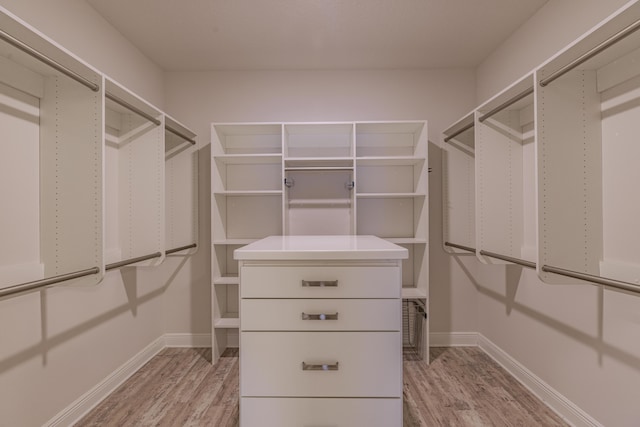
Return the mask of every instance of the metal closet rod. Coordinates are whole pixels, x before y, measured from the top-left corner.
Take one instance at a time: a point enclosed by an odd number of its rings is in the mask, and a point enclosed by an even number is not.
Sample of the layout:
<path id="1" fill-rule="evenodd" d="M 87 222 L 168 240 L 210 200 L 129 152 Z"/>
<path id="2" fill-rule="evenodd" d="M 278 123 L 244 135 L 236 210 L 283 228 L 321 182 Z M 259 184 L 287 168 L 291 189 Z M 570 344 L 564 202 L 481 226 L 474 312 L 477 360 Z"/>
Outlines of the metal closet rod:
<path id="1" fill-rule="evenodd" d="M 121 267 L 135 263 L 155 258 L 162 256 L 160 252 L 155 253 L 130 259 L 109 264 L 105 266 L 105 270 L 109 270 Z"/>
<path id="2" fill-rule="evenodd" d="M 97 267 L 87 269 L 48 278 L 12 286 L 0 290 L 0 298 L 23 293 L 56 284 L 62 282 L 94 274 L 98 274 L 101 270 Z"/>
<path id="3" fill-rule="evenodd" d="M 452 139 L 466 131 L 474 127 L 475 124 L 473 122 L 467 125 L 450 135 L 446 137 L 445 137 L 444 141 L 445 143 L 450 141 Z"/>
<path id="4" fill-rule="evenodd" d="M 285 167 L 285 171 L 352 171 L 354 167 Z"/>
<path id="5" fill-rule="evenodd" d="M 189 137 L 177 130 L 165 124 L 165 129 L 170 132 L 179 137 L 189 142 L 193 145 L 195 145 L 196 141 L 190 137 Z"/>
<path id="6" fill-rule="evenodd" d="M 479 117 L 479 121 L 482 122 L 503 110 L 514 104 L 520 100 L 530 95 L 534 92 L 534 88 L 531 87 L 516 95 L 510 99 L 491 110 L 485 114 Z"/>
<path id="7" fill-rule="evenodd" d="M 587 281 L 602 285 L 606 287 L 632 292 L 640 294 L 640 285 L 628 282 L 620 281 L 611 279 L 551 266 L 543 265 L 541 271 L 553 273 L 569 277 Z M 481 250 L 479 254 L 500 259 L 536 269 L 535 263 Z M 444 242 L 445 246 L 447 246 L 475 253 L 477 249 L 448 242 Z"/>
<path id="8" fill-rule="evenodd" d="M 446 246 L 455 248 L 470 252 L 475 253 L 476 253 L 476 249 L 471 247 L 460 245 L 448 242 L 444 242 L 445 247 Z"/>
<path id="9" fill-rule="evenodd" d="M 166 251 L 165 254 L 167 255 L 171 254 L 185 250 L 198 247 L 196 243 L 195 243 L 188 245 L 179 247 L 172 249 Z"/>
<path id="10" fill-rule="evenodd" d="M 499 254 L 483 250 L 479 250 L 481 255 L 503 260 L 524 266 L 529 268 L 536 269 L 536 263 L 517 258 L 512 257 Z"/>
<path id="11" fill-rule="evenodd" d="M 535 269 L 536 268 L 536 264 L 532 262 L 520 259 L 491 252 L 483 250 L 480 250 L 480 255 L 487 256 L 493 258 L 499 259 L 521 265 L 527 267 Z M 460 245 L 448 242 L 444 242 L 445 246 L 447 246 L 463 250 L 474 253 L 476 253 L 476 249 L 471 247 Z"/>
<path id="12" fill-rule="evenodd" d="M 543 265 L 541 270 L 545 272 L 549 272 L 569 277 L 588 281 L 599 284 L 604 286 L 636 293 L 640 293 L 640 285 L 622 281 L 615 280 L 593 275 L 551 266 Z"/>
<path id="13" fill-rule="evenodd" d="M 608 48 L 640 29 L 640 20 L 638 20 L 599 44 L 582 55 L 553 73 L 548 77 L 540 80 L 539 83 L 542 87 L 546 86 L 560 77 Z"/>
<path id="14" fill-rule="evenodd" d="M 23 42 L 10 35 L 4 31 L 0 30 L 0 38 L 11 45 L 64 74 L 95 92 L 99 91 L 100 87 L 98 84 L 94 83 L 77 73 L 45 55 Z"/>
<path id="15" fill-rule="evenodd" d="M 161 125 L 161 121 L 140 109 L 127 102 L 116 96 L 108 92 L 105 93 L 105 97 L 113 101 L 131 111 L 146 119 L 151 122 L 157 126 Z"/>
<path id="16" fill-rule="evenodd" d="M 157 126 L 161 124 L 161 121 L 150 115 L 138 108 L 116 96 L 106 91 L 105 97 L 109 99 L 124 107 L 146 119 L 153 123 Z M 165 129 L 170 132 L 189 142 L 193 145 L 195 145 L 196 141 L 180 132 L 165 124 Z"/>

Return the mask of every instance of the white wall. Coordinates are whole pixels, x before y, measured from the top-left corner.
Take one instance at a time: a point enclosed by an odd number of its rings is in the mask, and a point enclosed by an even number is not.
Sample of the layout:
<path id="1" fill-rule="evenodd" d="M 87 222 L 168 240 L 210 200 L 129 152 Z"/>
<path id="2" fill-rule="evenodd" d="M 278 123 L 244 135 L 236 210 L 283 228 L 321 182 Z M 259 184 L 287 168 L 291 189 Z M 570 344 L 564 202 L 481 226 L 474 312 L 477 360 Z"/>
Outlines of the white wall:
<path id="1" fill-rule="evenodd" d="M 161 109 L 164 107 L 163 74 L 162 70 L 152 62 L 118 32 L 84 0 L 0 0 L 0 5 L 67 49 L 91 65 Z"/>
<path id="2" fill-rule="evenodd" d="M 507 39 L 488 57 L 480 65 L 477 70 L 477 105 L 485 101 L 538 66 L 568 44 L 593 27 L 604 18 L 625 4 L 629 0 L 550 0 L 537 13 Z"/>
<path id="3" fill-rule="evenodd" d="M 640 297 L 613 291 L 603 291 L 594 286 L 552 285 L 541 283 L 533 270 L 512 266 L 485 266 L 478 263 L 475 278 L 478 291 L 478 331 L 602 424 L 606 426 L 639 426 L 640 420 L 637 399 L 640 379 Z M 478 100 L 483 100 L 523 75 L 621 6 L 624 1 L 576 0 L 558 0 L 549 2 L 529 22 L 514 34 L 477 69 Z"/>
<path id="4" fill-rule="evenodd" d="M 201 269 L 209 269 L 210 239 L 208 227 L 210 187 L 210 149 L 208 139 L 211 122 L 323 121 L 394 120 L 428 119 L 430 140 L 429 164 L 434 170 L 430 175 L 431 291 L 431 330 L 438 332 L 474 330 L 476 322 L 475 309 L 475 290 L 454 260 L 449 259 L 442 250 L 441 223 L 441 155 L 439 147 L 442 130 L 455 120 L 460 111 L 471 110 L 475 97 L 475 85 L 473 72 L 469 70 L 418 70 L 412 71 L 388 70 L 381 71 L 243 71 L 188 73 L 179 72 L 166 74 L 166 100 L 171 114 L 184 118 L 186 124 L 201 136 L 201 201 L 201 248 L 196 258 L 198 283 L 211 283 Z M 171 287 L 171 310 L 167 310 L 167 332 L 191 331 L 209 331 L 209 316 L 210 306 L 200 301 L 209 294 L 198 285 L 182 291 L 177 287 Z"/>
<path id="5" fill-rule="evenodd" d="M 0 301 L 0 427 L 26 427 L 42 425 L 157 338 L 163 333 L 163 293 L 178 266 L 178 261 L 172 258 L 161 269 L 137 272 L 133 268 L 108 272 L 103 282 L 92 288 L 57 287 Z M 60 0 L 1 0 L 2 6 L 56 40 L 80 57 L 159 105 L 163 103 L 163 74 L 89 7 L 84 1 Z M 189 274 L 188 268 L 175 274 L 181 277 Z"/>

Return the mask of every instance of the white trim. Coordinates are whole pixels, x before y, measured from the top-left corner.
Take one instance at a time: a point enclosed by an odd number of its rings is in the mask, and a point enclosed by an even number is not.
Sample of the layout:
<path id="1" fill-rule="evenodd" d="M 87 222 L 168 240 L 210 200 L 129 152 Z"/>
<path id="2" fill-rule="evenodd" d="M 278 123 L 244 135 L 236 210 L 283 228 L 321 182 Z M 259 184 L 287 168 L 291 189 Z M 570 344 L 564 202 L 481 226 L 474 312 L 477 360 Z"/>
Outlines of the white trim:
<path id="1" fill-rule="evenodd" d="M 211 334 L 200 334 L 178 333 L 171 333 L 163 335 L 165 347 L 191 347 L 195 348 L 200 347 L 211 347 L 212 343 L 211 338 Z"/>
<path id="2" fill-rule="evenodd" d="M 75 424 L 79 419 L 85 415 L 137 371 L 146 363 L 163 349 L 166 347 L 164 337 L 159 337 L 133 357 L 118 368 L 86 393 L 60 412 L 45 424 L 45 426 L 69 426 Z"/>
<path id="3" fill-rule="evenodd" d="M 478 346 L 478 333 L 474 332 L 453 332 L 449 333 L 445 332 L 433 332 L 429 334 L 429 343 L 430 347 L 474 347 Z"/>
<path id="4" fill-rule="evenodd" d="M 73 425 L 97 405 L 163 349 L 169 347 L 211 347 L 211 334 L 165 334 L 158 338 L 118 368 L 90 390 L 56 415 L 43 426 L 48 427 L 68 426 Z"/>
<path id="5" fill-rule="evenodd" d="M 561 394 L 540 378 L 533 373 L 495 344 L 481 334 L 478 334 L 478 347 L 491 357 L 495 361 L 499 364 L 535 395 L 567 422 L 576 427 L 604 427 L 598 421 L 593 418 L 571 401 Z"/>

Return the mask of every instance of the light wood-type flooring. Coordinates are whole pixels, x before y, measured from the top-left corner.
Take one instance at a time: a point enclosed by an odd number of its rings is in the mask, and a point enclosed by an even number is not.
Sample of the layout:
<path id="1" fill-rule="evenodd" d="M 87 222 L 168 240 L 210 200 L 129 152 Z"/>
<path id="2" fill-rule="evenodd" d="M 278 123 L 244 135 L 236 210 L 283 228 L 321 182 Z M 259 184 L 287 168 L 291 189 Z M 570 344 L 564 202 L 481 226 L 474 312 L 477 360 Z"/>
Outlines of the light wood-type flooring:
<path id="1" fill-rule="evenodd" d="M 528 391 L 480 349 L 469 347 L 457 348 L 432 348 L 430 365 L 405 352 L 404 371 L 404 427 L 435 426 L 465 427 L 498 426 L 568 426 L 565 422 Z M 228 349 L 215 366 L 210 365 L 211 349 L 168 348 L 158 354 L 74 426 L 203 426 L 234 427 L 238 426 L 238 349 Z"/>

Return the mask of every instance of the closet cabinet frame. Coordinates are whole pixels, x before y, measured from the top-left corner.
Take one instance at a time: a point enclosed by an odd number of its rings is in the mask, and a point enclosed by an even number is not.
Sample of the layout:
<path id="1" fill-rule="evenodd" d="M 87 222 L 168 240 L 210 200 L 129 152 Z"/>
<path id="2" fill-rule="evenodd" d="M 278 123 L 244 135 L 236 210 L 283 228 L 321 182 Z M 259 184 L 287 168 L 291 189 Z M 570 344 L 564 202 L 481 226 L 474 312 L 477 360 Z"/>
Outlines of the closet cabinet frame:
<path id="1" fill-rule="evenodd" d="M 444 131 L 443 169 L 443 239 L 445 252 L 455 254 L 476 253 L 476 217 L 475 174 L 475 126 L 474 113 L 472 112 L 453 124 Z"/>
<path id="2" fill-rule="evenodd" d="M 403 298 L 420 304 L 420 315 L 426 314 L 428 304 L 429 258 L 428 231 L 428 130 L 426 121 L 398 121 L 391 122 L 238 123 L 212 124 L 212 340 L 214 364 L 226 347 L 237 347 L 239 323 L 238 263 L 233 260 L 233 251 L 237 248 L 270 235 L 313 234 L 375 234 L 409 249 L 409 258 L 403 261 Z M 424 356 L 428 347 L 428 320 L 425 320 L 418 341 Z"/>
<path id="3" fill-rule="evenodd" d="M 199 151 L 195 133 L 178 121 L 165 113 L 164 147 L 165 153 L 164 167 L 165 171 L 165 256 L 176 254 L 182 256 L 191 255 L 197 252 L 199 245 L 199 214 L 198 210 L 199 190 L 198 180 L 199 172 Z"/>
<path id="4" fill-rule="evenodd" d="M 478 108 L 475 112 L 474 122 L 476 155 L 476 251 L 481 262 L 489 264 L 501 264 L 522 261 L 523 265 L 535 264 L 537 256 L 536 203 L 535 192 L 536 176 L 535 149 L 534 90 L 533 73 L 526 76 Z"/>
<path id="5" fill-rule="evenodd" d="M 448 242 L 449 236 L 445 235 L 445 246 L 476 253 L 482 261 L 493 263 L 495 259 L 535 268 L 542 281 L 552 284 L 599 284 L 609 288 L 640 293 L 640 232 L 637 223 L 640 212 L 640 200 L 636 187 L 640 174 L 634 162 L 640 155 L 640 147 L 633 138 L 640 113 L 640 2 L 631 2 L 533 71 L 533 89 L 528 88 L 531 75 L 527 76 L 475 111 L 476 177 L 477 248 Z M 523 198 L 523 228 L 514 221 L 507 236 L 485 220 L 495 215 L 510 224 L 503 214 L 520 208 L 520 203 L 508 203 L 497 213 L 493 209 L 501 200 L 488 202 L 486 186 L 496 180 L 489 175 L 483 176 L 490 166 L 504 175 L 504 165 L 512 162 L 496 162 L 494 142 L 504 140 L 505 132 L 479 125 L 486 116 L 518 105 L 519 100 L 530 96 L 534 92 L 534 159 L 528 151 L 523 158 L 523 196 L 535 193 L 535 200 Z M 535 221 L 537 248 L 535 263 L 526 248 L 517 259 L 517 243 L 530 241 Z M 451 233 L 454 214 L 445 202 L 445 232 Z M 461 122 L 445 131 L 446 141 L 460 133 Z M 504 137 L 487 144 L 483 134 L 493 137 L 495 133 Z M 494 246 L 498 249 L 501 244 L 510 255 L 491 253 Z M 532 162 L 534 166 L 535 190 L 530 186 Z M 536 220 L 525 215 L 535 205 Z M 484 238 L 497 230 L 498 234 L 494 242 Z M 446 195 L 451 186 L 445 188 L 445 197 L 463 197 Z"/>
<path id="6" fill-rule="evenodd" d="M 105 256 L 108 270 L 122 265 L 135 266 L 157 266 L 164 260 L 165 242 L 164 137 L 165 119 L 162 112 L 111 80 L 106 80 L 105 113 L 105 241 L 106 245 Z"/>
<path id="7" fill-rule="evenodd" d="M 636 137 L 640 111 L 637 105 L 640 98 L 640 32 L 640 3 L 632 3 L 623 8 L 536 70 L 537 89 L 539 96 L 537 111 L 539 175 L 538 179 L 539 229 L 539 275 L 546 283 L 586 283 L 582 279 L 636 292 L 640 291 L 640 230 L 638 223 L 640 204 L 637 188 L 640 177 L 637 161 L 640 156 L 640 147 Z"/>
<path id="8" fill-rule="evenodd" d="M 165 232 L 173 238 L 176 234 L 165 230 L 165 210 L 176 209 L 165 204 L 164 128 L 194 142 L 195 134 L 145 101 L 91 67 L 19 19 L 0 7 L 0 101 L 3 105 L 0 122 L 5 138 L 5 154 L 0 172 L 3 184 L 0 191 L 6 202 L 0 224 L 3 241 L 0 247 L 0 298 L 31 292 L 52 285 L 86 285 L 99 283 L 106 271 L 126 265 L 156 265 L 162 261 L 165 253 L 192 253 L 197 246 L 197 168 L 189 171 L 187 180 L 192 189 L 191 211 L 185 221 L 190 232 L 179 231 L 184 246 L 165 248 Z M 115 164 L 111 148 L 126 153 L 120 165 Z M 105 131 L 117 128 L 117 138 Z M 118 248 L 123 240 L 127 240 L 124 251 Z"/>
<path id="9" fill-rule="evenodd" d="M 354 157 L 355 142 L 354 131 L 354 124 L 350 122 L 323 122 L 321 123 L 284 123 L 283 128 L 284 180 L 283 215 L 283 229 L 285 235 L 329 235 L 356 234 L 356 209 L 354 185 L 355 178 Z"/>
<path id="10" fill-rule="evenodd" d="M 239 289 L 238 264 L 233 258 L 233 251 L 242 246 L 269 235 L 283 234 L 283 154 L 282 140 L 283 125 L 279 123 L 214 123 L 211 128 L 211 181 L 212 285 L 212 360 L 214 364 L 227 347 L 237 347 L 239 343 Z"/>
<path id="11" fill-rule="evenodd" d="M 104 88 L 102 76 L 95 70 L 5 10 L 0 7 L 0 84 L 3 109 L 0 120 L 4 136 L 4 151 L 0 175 L 3 200 L 0 253 L 0 288 L 4 295 L 22 291 L 24 285 L 33 285 L 44 279 L 57 283 L 60 276 L 78 272 L 76 279 L 65 281 L 68 285 L 93 285 L 100 281 L 104 272 L 102 230 L 103 210 L 101 194 L 102 188 L 102 145 L 103 133 L 102 100 Z"/>

